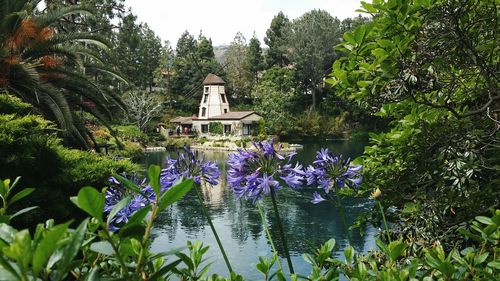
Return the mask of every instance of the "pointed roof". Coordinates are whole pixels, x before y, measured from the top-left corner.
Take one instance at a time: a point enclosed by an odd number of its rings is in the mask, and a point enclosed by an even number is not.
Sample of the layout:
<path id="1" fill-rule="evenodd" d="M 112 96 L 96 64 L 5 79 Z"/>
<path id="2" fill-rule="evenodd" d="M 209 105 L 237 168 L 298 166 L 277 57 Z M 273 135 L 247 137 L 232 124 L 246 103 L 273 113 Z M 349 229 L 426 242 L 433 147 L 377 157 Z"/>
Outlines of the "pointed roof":
<path id="1" fill-rule="evenodd" d="M 226 83 L 220 77 L 214 74 L 211 73 L 207 75 L 203 82 L 203 85 L 223 85 Z"/>

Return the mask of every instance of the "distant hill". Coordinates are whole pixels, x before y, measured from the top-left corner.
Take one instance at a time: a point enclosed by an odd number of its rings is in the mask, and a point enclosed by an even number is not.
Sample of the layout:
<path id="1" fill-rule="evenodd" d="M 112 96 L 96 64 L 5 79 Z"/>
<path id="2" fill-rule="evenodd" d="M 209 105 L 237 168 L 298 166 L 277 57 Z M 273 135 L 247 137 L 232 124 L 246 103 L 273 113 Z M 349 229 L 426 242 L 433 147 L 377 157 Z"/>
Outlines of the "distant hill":
<path id="1" fill-rule="evenodd" d="M 229 47 L 229 45 L 222 45 L 218 46 L 214 46 L 214 52 L 216 60 L 221 64 L 224 64 L 226 60 L 226 53 Z"/>

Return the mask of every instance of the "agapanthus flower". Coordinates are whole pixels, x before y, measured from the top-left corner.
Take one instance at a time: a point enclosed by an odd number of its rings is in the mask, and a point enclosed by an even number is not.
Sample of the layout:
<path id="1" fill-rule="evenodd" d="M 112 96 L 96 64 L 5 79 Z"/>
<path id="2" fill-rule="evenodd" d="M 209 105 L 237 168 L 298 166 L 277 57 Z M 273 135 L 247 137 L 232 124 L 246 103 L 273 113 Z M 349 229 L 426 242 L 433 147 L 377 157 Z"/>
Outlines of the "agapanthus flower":
<path id="1" fill-rule="evenodd" d="M 206 161 L 203 156 L 186 148 L 185 147 L 184 152 L 179 152 L 177 159 L 175 159 L 168 157 L 166 167 L 161 171 L 160 178 L 160 183 L 163 188 L 169 188 L 178 180 L 182 177 L 189 179 L 193 179 L 196 184 L 201 184 L 202 181 L 213 185 L 217 185 L 220 177 L 220 172 L 217 161 Z"/>
<path id="2" fill-rule="evenodd" d="M 342 155 L 337 156 L 335 155 L 327 149 L 321 149 L 317 154 L 315 161 L 306 169 L 305 174 L 308 185 L 317 185 L 318 188 L 323 189 L 326 194 L 338 188 L 351 187 L 359 187 L 360 183 L 362 182 L 361 165 L 351 165 L 350 159 L 343 160 Z M 313 203 L 320 203 L 319 197 L 319 193 L 314 196 Z"/>
<path id="3" fill-rule="evenodd" d="M 279 189 L 281 186 L 278 180 L 283 180 L 285 184 L 292 188 L 301 188 L 304 175 L 301 165 L 297 164 L 292 167 L 291 160 L 294 154 L 291 154 L 286 157 L 278 153 L 274 144 L 274 140 L 254 143 L 255 150 L 246 150 L 240 149 L 236 152 L 229 155 L 229 169 L 227 173 L 228 183 L 236 195 L 247 199 L 251 199 L 254 203 L 263 196 L 269 194 L 272 189 Z M 281 148 L 280 144 L 277 148 Z"/>
<path id="4" fill-rule="evenodd" d="M 151 187 L 145 179 L 142 180 L 135 176 L 133 176 L 127 179 L 129 180 L 141 188 L 142 194 L 137 194 L 130 191 L 120 182 L 114 177 L 110 177 L 109 182 L 111 186 L 106 189 L 105 196 L 104 214 L 109 214 L 115 205 L 124 198 L 129 195 L 133 196 L 130 203 L 118 212 L 111 221 L 110 230 L 114 231 L 118 230 L 120 225 L 125 224 L 130 216 L 135 212 L 147 205 L 156 200 L 155 195 Z M 122 175 L 126 178 L 128 176 Z"/>

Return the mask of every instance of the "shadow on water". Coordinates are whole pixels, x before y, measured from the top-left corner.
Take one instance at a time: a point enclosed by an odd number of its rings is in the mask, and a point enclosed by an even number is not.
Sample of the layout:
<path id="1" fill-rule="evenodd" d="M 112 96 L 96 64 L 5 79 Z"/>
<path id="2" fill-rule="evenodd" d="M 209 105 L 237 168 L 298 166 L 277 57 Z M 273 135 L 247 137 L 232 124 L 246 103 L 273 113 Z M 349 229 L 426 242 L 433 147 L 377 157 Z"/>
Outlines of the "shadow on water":
<path id="1" fill-rule="evenodd" d="M 203 195 L 213 221 L 226 250 L 234 270 L 250 280 L 257 280 L 261 277 L 255 268 L 259 256 L 271 256 L 272 254 L 257 208 L 250 202 L 237 199 L 227 185 L 225 176 L 227 153 L 206 151 L 203 155 L 210 160 L 217 160 L 223 173 L 221 184 L 213 187 L 203 186 Z M 283 187 L 278 193 L 278 203 L 295 269 L 298 273 L 308 275 L 310 267 L 301 257 L 302 253 L 312 252 L 310 245 L 318 246 L 332 237 L 337 241 L 337 256 L 342 258 L 343 249 L 348 245 L 345 228 L 337 208 L 325 202 L 315 205 L 310 202 L 313 189 L 293 190 Z M 200 209 L 199 203 L 194 192 L 190 192 L 182 199 L 159 215 L 153 233 L 152 249 L 159 252 L 185 246 L 187 240 L 200 240 L 210 247 L 207 257 L 212 264 L 210 272 L 228 275 L 226 268 L 210 228 Z M 363 151 L 365 143 L 352 141 L 327 141 L 320 143 L 304 143 L 304 149 L 298 151 L 295 160 L 307 165 L 314 159 L 316 151 L 323 147 L 327 147 L 335 153 L 353 157 L 359 156 Z M 348 223 L 352 223 L 358 215 L 371 209 L 373 202 L 365 198 L 348 198 L 343 201 Z M 353 233 L 353 247 L 359 252 L 365 252 L 375 247 L 374 239 L 377 230 L 369 225 L 364 236 Z M 270 199 L 266 198 L 263 204 L 271 232 L 284 266 L 286 265 L 278 231 L 274 222 L 274 216 Z M 150 153 L 146 164 L 164 164 L 166 156 L 175 152 Z"/>

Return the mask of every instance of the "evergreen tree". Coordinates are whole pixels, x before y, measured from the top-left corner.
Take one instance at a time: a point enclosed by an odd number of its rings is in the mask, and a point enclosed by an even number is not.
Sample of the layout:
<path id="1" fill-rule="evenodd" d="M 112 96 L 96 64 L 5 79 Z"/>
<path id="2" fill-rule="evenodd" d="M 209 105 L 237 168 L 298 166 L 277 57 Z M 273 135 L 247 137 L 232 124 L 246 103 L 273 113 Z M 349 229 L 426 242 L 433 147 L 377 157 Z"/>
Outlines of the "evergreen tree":
<path id="1" fill-rule="evenodd" d="M 280 11 L 272 20 L 270 27 L 266 32 L 266 36 L 264 39 L 265 44 L 269 47 L 265 57 L 267 66 L 269 68 L 275 65 L 281 66 L 282 67 L 288 65 L 289 61 L 286 54 L 287 48 L 287 43 L 288 37 L 290 30 L 290 22 L 288 18 Z"/>

